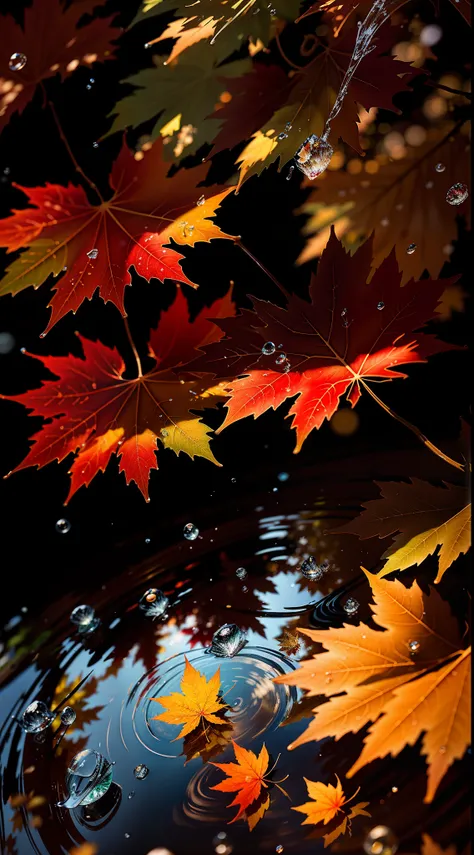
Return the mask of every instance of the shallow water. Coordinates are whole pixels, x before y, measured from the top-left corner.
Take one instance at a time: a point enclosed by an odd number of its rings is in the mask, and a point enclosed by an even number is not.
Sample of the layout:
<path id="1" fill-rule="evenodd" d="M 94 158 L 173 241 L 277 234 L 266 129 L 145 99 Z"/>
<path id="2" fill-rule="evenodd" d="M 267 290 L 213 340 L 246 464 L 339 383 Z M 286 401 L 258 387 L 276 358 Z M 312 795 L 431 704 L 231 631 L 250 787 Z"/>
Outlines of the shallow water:
<path id="1" fill-rule="evenodd" d="M 176 855 L 212 855 L 224 841 L 229 853 L 274 852 L 277 846 L 298 854 L 323 850 L 323 841 L 290 807 L 307 801 L 303 777 L 334 783 L 335 773 L 342 777 L 360 749 L 362 736 L 306 745 L 289 753 L 287 746 L 305 729 L 317 698 L 308 703 L 297 690 L 273 683 L 273 678 L 293 670 L 312 648 L 302 640 L 298 651 L 281 649 L 282 631 L 307 626 L 326 627 L 370 619 L 367 588 L 360 571 L 361 563 L 373 567 L 381 545 L 336 534 L 334 529 L 352 515 L 365 490 L 355 481 L 345 505 L 330 499 L 307 502 L 303 488 L 283 490 L 268 511 L 260 505 L 203 530 L 196 541 L 174 540 L 115 574 L 107 571 L 104 584 L 79 588 L 33 616 L 18 614 L 5 629 L 1 691 L 2 831 L 7 853 L 65 853 L 85 840 L 98 844 L 100 853 L 145 854 L 162 845 Z M 346 784 L 351 792 L 361 785 L 359 799 L 371 802 L 372 819 L 362 817 L 340 848 L 361 851 L 363 836 L 375 823 L 393 826 L 406 845 L 433 826 L 452 836 L 466 810 L 467 789 L 458 763 L 452 770 L 435 806 L 422 806 L 424 763 L 417 748 L 406 750 L 398 759 L 377 762 Z M 236 811 L 227 807 L 232 798 L 211 789 L 223 776 L 209 761 L 233 761 L 232 739 L 257 752 L 264 742 L 276 767 L 272 779 L 283 782 L 287 796 L 276 785 L 270 786 L 270 808 L 251 834 L 244 820 L 228 826 Z M 152 719 L 164 709 L 149 698 L 179 691 L 185 657 L 208 678 L 220 667 L 221 693 L 229 707 L 224 726 L 198 730 L 177 740 L 180 727 Z M 113 784 L 100 802 L 70 811 L 56 805 L 66 794 L 64 784 L 68 762 L 83 748 L 99 750 L 113 764 Z M 76 722 L 58 730 L 59 719 L 39 737 L 22 732 L 17 720 L 28 703 L 39 698 L 54 709 L 83 678 L 87 678 L 67 702 L 76 710 Z M 224 623 L 234 623 L 247 633 L 247 644 L 235 657 L 226 659 L 205 652 L 215 631 Z M 138 601 L 149 586 L 163 590 L 170 602 L 164 617 L 153 620 L 139 609 Z M 94 606 L 101 625 L 93 632 L 82 636 L 68 618 L 72 609 L 82 602 Z M 330 567 L 318 583 L 305 579 L 298 568 L 308 554 Z M 7 802 L 11 795 L 34 792 L 48 801 L 28 813 L 23 805 L 14 810 Z M 349 595 L 360 602 L 359 613 L 349 618 L 342 608 Z M 150 771 L 142 781 L 136 779 L 133 768 L 144 763 Z M 248 574 L 241 580 L 235 572 L 243 566 Z"/>

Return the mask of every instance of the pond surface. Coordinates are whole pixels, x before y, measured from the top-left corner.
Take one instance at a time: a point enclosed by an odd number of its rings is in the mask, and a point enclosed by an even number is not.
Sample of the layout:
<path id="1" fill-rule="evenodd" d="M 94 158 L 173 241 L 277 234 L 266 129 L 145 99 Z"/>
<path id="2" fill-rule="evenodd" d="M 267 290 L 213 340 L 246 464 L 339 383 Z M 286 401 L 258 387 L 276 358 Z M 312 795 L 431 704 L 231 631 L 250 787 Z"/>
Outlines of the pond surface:
<path id="1" fill-rule="evenodd" d="M 4 628 L 0 684 L 2 785 L 2 835 L 9 855 L 35 853 L 59 855 L 86 841 L 95 843 L 103 855 L 144 855 L 162 846 L 175 855 L 240 855 L 257 852 L 311 853 L 323 850 L 323 840 L 314 827 L 301 825 L 302 816 L 289 808 L 307 801 L 304 779 L 335 783 L 335 773 L 342 778 L 360 750 L 362 735 L 308 744 L 289 752 L 287 748 L 307 726 L 318 699 L 305 700 L 300 691 L 272 681 L 293 669 L 315 649 L 301 635 L 293 647 L 287 636 L 300 627 L 325 627 L 370 620 L 369 590 L 359 566 L 375 567 L 381 544 L 337 534 L 336 527 L 352 516 L 367 491 L 363 481 L 354 480 L 343 501 L 306 483 L 291 485 L 283 475 L 277 483 L 279 493 L 262 506 L 223 507 L 212 524 L 201 525 L 199 537 L 191 542 L 173 532 L 158 550 L 152 541 L 144 558 L 142 544 L 137 547 L 137 560 L 120 567 L 84 575 L 86 581 L 33 615 L 19 611 Z M 453 765 L 433 806 L 422 805 L 425 782 L 424 762 L 416 745 L 395 758 L 375 763 L 344 784 L 348 797 L 360 785 L 359 800 L 369 801 L 372 818 L 358 817 L 352 836 L 340 840 L 340 850 L 362 851 L 361 844 L 372 825 L 385 824 L 396 830 L 402 852 L 419 852 L 421 831 L 463 843 L 468 797 L 465 765 Z M 270 778 L 270 807 L 251 833 L 244 819 L 229 825 L 237 809 L 228 807 L 233 796 L 210 789 L 224 777 L 213 764 L 234 761 L 232 741 L 258 752 L 265 743 L 275 768 Z M 179 691 L 186 659 L 208 679 L 220 667 L 221 695 L 229 708 L 221 726 L 202 727 L 179 739 L 180 726 L 152 719 L 164 709 L 151 699 Z M 69 810 L 56 804 L 67 797 L 65 778 L 73 756 L 86 749 L 96 750 L 112 765 L 112 783 L 104 796 L 92 804 Z M 34 700 L 42 700 L 52 709 L 67 700 L 77 717 L 67 728 L 58 719 L 39 735 L 25 733 L 18 723 L 24 708 Z M 232 658 L 222 658 L 208 651 L 215 631 L 230 622 L 246 633 L 246 645 Z M 150 586 L 162 590 L 169 601 L 164 615 L 153 619 L 137 605 Z M 100 622 L 93 632 L 81 634 L 70 620 L 70 612 L 81 603 L 92 605 Z M 300 566 L 309 555 L 327 567 L 319 581 L 305 579 Z M 360 604 L 353 616 L 343 609 L 349 598 Z M 141 765 L 147 767 L 141 778 L 134 770 Z M 17 799 L 24 793 L 34 800 Z"/>

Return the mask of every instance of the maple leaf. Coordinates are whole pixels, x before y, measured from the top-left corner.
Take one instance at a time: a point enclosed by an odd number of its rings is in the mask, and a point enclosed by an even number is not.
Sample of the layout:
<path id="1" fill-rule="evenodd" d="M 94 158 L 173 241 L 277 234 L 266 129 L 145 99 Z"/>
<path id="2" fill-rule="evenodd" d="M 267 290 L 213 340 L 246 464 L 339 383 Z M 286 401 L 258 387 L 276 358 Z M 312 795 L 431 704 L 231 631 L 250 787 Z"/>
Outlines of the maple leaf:
<path id="1" fill-rule="evenodd" d="M 320 255 L 329 237 L 329 225 L 338 223 L 338 233 L 347 247 L 351 249 L 373 234 L 373 268 L 377 268 L 395 247 L 398 264 L 403 273 L 402 284 L 412 277 L 417 278 L 427 269 L 432 277 L 437 277 L 446 261 L 451 243 L 458 235 L 457 218 L 461 213 L 470 223 L 470 205 L 466 204 L 456 207 L 446 203 L 446 193 L 453 184 L 462 182 L 469 186 L 470 180 L 469 142 L 463 131 L 463 123 L 449 123 L 440 128 L 428 129 L 426 141 L 418 147 L 406 146 L 406 154 L 404 158 L 377 165 L 375 175 L 364 171 L 365 161 L 361 159 L 359 175 L 344 171 L 325 173 L 316 180 L 317 187 L 301 210 L 313 215 L 306 226 L 305 233 L 317 232 L 308 242 L 299 259 L 300 264 Z M 415 243 L 416 251 L 407 254 L 407 247 Z M 436 170 L 437 163 L 445 168 L 440 172 Z"/>
<path id="2" fill-rule="evenodd" d="M 359 517 L 339 529 L 340 532 L 352 533 L 363 539 L 377 536 L 381 538 L 400 532 L 381 558 L 387 561 L 380 574 L 385 576 L 396 570 L 404 570 L 420 563 L 440 546 L 438 573 L 434 582 L 439 582 L 448 568 L 461 553 L 467 552 L 470 547 L 470 529 L 471 507 L 467 502 L 465 488 L 446 484 L 442 487 L 437 487 L 413 477 L 409 483 L 388 482 L 384 483 L 375 482 L 380 490 L 382 498 L 368 502 Z"/>
<path id="3" fill-rule="evenodd" d="M 171 240 L 178 245 L 194 246 L 196 242 L 228 237 L 210 218 L 232 188 L 221 190 L 198 204 L 202 192 L 196 185 L 204 179 L 208 167 L 200 166 L 186 171 L 180 170 L 171 179 L 166 176 L 168 168 L 162 160 L 162 142 L 158 142 L 138 162 L 124 144 L 111 172 L 110 184 L 114 192 L 110 200 L 95 206 L 90 204 L 82 187 L 70 185 L 66 188 L 56 185 L 33 188 L 20 187 L 34 207 L 23 209 L 0 221 L 0 244 L 10 251 L 28 247 L 10 266 L 0 284 L 0 294 L 15 294 L 29 286 L 39 287 L 51 273 L 56 276 L 65 271 L 57 285 L 51 302 L 52 314 L 47 330 L 69 311 L 75 312 L 85 299 L 91 299 L 97 289 L 104 302 L 111 301 L 124 316 L 124 286 L 131 284 L 130 267 L 147 279 L 172 280 L 193 285 L 181 268 L 182 255 L 170 246 Z"/>
<path id="4" fill-rule="evenodd" d="M 218 700 L 220 685 L 220 669 L 208 680 L 185 658 L 185 668 L 181 685 L 182 693 L 175 692 L 170 695 L 150 699 L 158 702 L 166 708 L 165 712 L 153 717 L 152 720 L 159 720 L 171 724 L 184 724 L 176 739 L 184 737 L 200 725 L 203 719 L 213 724 L 222 725 L 222 718 L 215 714 L 225 709 L 227 705 Z"/>
<path id="5" fill-rule="evenodd" d="M 278 158 L 280 169 L 294 157 L 297 150 L 312 133 L 321 136 L 331 108 L 335 101 L 352 55 L 354 38 L 350 32 L 346 37 L 339 39 L 332 38 L 308 64 L 306 68 L 294 76 L 292 88 L 283 91 L 286 101 L 260 129 L 255 139 L 268 138 L 274 144 L 270 150 L 261 143 L 258 155 L 254 144 L 252 160 L 250 164 L 250 148 L 254 139 L 239 157 L 240 170 L 245 172 L 241 179 L 259 173 Z M 343 138 L 355 151 L 360 151 L 358 126 L 359 104 L 365 108 L 378 107 L 394 111 L 393 100 L 394 95 L 409 88 L 409 84 L 420 71 L 397 59 L 383 55 L 391 46 L 390 30 L 386 28 L 378 36 L 377 48 L 364 58 L 350 84 L 340 112 L 332 123 L 331 134 L 334 139 Z M 314 44 L 319 46 L 316 37 Z"/>
<path id="6" fill-rule="evenodd" d="M 176 158 L 184 152 L 192 155 L 203 143 L 212 141 L 219 128 L 219 121 L 212 116 L 221 96 L 227 89 L 227 79 L 240 76 L 251 69 L 251 61 L 247 58 L 219 65 L 207 44 L 199 43 L 192 46 L 172 64 L 163 64 L 162 58 L 153 56 L 154 68 L 145 69 L 123 81 L 136 87 L 135 91 L 116 104 L 112 114 L 115 118 L 108 135 L 128 127 L 136 127 L 153 118 L 158 117 L 150 132 L 151 139 L 159 138 L 160 134 L 168 141 L 165 151 L 171 159 L 174 149 L 170 144 L 170 129 L 176 132 L 187 127 L 191 139 L 175 153 Z"/>
<path id="7" fill-rule="evenodd" d="M 32 98 L 38 84 L 59 72 L 62 80 L 81 64 L 89 67 L 95 62 L 114 58 L 111 41 L 122 35 L 120 29 L 111 27 L 112 18 L 99 18 L 96 14 L 82 26 L 77 26 L 84 16 L 91 16 L 97 7 L 97 0 L 81 0 L 66 8 L 62 0 L 34 0 L 33 4 L 24 9 L 23 25 L 18 24 L 11 15 L 0 17 L 0 30 L 2 34 L 0 53 L 0 133 L 14 113 L 22 113 Z M 10 61 L 13 51 L 26 57 L 26 65 L 18 70 L 11 70 Z"/>
<path id="8" fill-rule="evenodd" d="M 279 647 L 280 651 L 288 655 L 295 654 L 298 652 L 301 643 L 297 632 L 293 632 L 285 627 L 279 640 Z"/>
<path id="9" fill-rule="evenodd" d="M 332 831 L 324 835 L 325 847 L 329 845 L 342 834 L 351 829 L 351 820 L 358 815 L 370 816 L 366 809 L 368 802 L 361 802 L 352 807 L 348 813 L 345 807 L 354 796 L 347 800 L 344 795 L 341 783 L 336 775 L 337 783 L 336 787 L 330 784 L 326 785 L 320 782 L 313 782 L 304 778 L 311 801 L 291 809 L 307 815 L 302 824 L 317 824 L 321 822 L 325 825 L 332 822 L 338 813 L 346 811 L 342 822 L 335 826 Z"/>
<path id="10" fill-rule="evenodd" d="M 360 755 L 346 775 L 350 777 L 366 764 L 389 754 L 395 757 L 407 745 L 414 745 L 423 732 L 422 753 L 426 756 L 428 781 L 425 802 L 431 802 L 442 778 L 454 760 L 462 757 L 469 742 L 470 700 L 469 682 L 470 648 L 460 649 L 459 629 L 447 605 L 433 589 L 427 597 L 415 582 L 408 589 L 399 581 L 389 582 L 364 570 L 371 586 L 373 599 L 373 620 L 386 631 L 373 630 L 364 624 L 327 630 L 299 630 L 313 641 L 322 644 L 326 651 L 305 662 L 293 673 L 276 678 L 274 682 L 306 688 L 311 696 L 324 695 L 330 700 L 314 710 L 316 718 L 289 748 L 331 736 L 337 740 L 347 733 L 357 732 L 369 722 L 373 722 Z"/>
<path id="11" fill-rule="evenodd" d="M 97 844 L 85 841 L 85 842 L 76 847 L 74 847 L 70 850 L 69 855 L 94 855 L 98 852 L 99 848 Z"/>
<path id="12" fill-rule="evenodd" d="M 191 414 L 189 408 L 203 403 L 211 395 L 217 401 L 219 389 L 210 390 L 202 375 L 181 381 L 172 370 L 184 365 L 195 357 L 197 347 L 220 336 L 220 331 L 208 318 L 233 311 L 229 297 L 218 300 L 208 309 L 204 309 L 190 324 L 186 300 L 179 289 L 174 303 L 161 317 L 157 329 L 150 333 L 149 354 L 155 361 L 155 368 L 132 379 L 124 379 L 125 364 L 116 349 L 79 337 L 85 357 L 37 357 L 49 371 L 60 379 L 45 381 L 39 389 L 6 398 L 21 403 L 38 415 L 48 420 L 34 437 L 34 445 L 25 459 L 14 471 L 35 465 L 40 467 L 56 459 L 60 461 L 73 452 L 77 455 L 70 469 L 72 479 L 67 502 L 82 485 L 87 486 L 99 471 L 105 470 L 113 453 L 120 457 L 120 471 L 125 473 L 127 483 L 134 480 L 148 502 L 149 471 L 158 467 L 155 453 L 158 439 L 164 448 L 194 456 L 201 456 L 219 465 L 209 447 L 209 430 L 199 417 Z"/>
<path id="13" fill-rule="evenodd" d="M 223 752 L 228 745 L 232 738 L 233 725 L 229 720 L 222 718 L 220 725 L 214 724 L 202 724 L 184 737 L 183 746 L 183 753 L 186 757 L 186 763 L 198 757 L 201 757 L 203 763 L 207 763 L 214 757 Z M 220 715 L 225 715 L 226 709 L 220 711 Z"/>
<path id="14" fill-rule="evenodd" d="M 237 762 L 220 764 L 216 763 L 211 763 L 225 773 L 227 777 L 216 785 L 210 788 L 223 792 L 238 793 L 228 807 L 238 806 L 238 811 L 229 824 L 238 820 L 252 805 L 261 795 L 262 787 L 267 789 L 266 777 L 268 775 L 269 755 L 264 743 L 258 756 L 253 752 L 240 746 L 232 739 L 235 756 Z M 255 827 L 256 821 L 251 825 Z"/>
<path id="15" fill-rule="evenodd" d="M 345 252 L 334 234 L 320 261 L 310 286 L 310 303 L 294 295 L 289 298 L 287 310 L 253 298 L 254 311 L 244 310 L 235 318 L 218 323 L 228 337 L 206 349 L 207 358 L 197 362 L 220 377 L 245 375 L 225 386 L 229 395 L 227 418 L 219 431 L 247 416 L 258 416 L 270 409 L 275 409 L 288 399 L 295 399 L 289 412 L 297 435 L 296 452 L 311 431 L 318 428 L 336 412 L 343 395 L 354 408 L 364 389 L 374 396 L 370 383 L 407 377 L 399 371 L 400 365 L 426 361 L 426 356 L 450 347 L 421 332 L 409 338 L 409 331 L 419 329 L 433 314 L 447 280 L 412 282 L 400 289 L 400 274 L 393 254 L 386 260 L 366 285 L 370 272 L 371 244 L 364 244 L 352 258 Z M 265 342 L 273 342 L 275 353 L 266 357 L 261 350 Z"/>

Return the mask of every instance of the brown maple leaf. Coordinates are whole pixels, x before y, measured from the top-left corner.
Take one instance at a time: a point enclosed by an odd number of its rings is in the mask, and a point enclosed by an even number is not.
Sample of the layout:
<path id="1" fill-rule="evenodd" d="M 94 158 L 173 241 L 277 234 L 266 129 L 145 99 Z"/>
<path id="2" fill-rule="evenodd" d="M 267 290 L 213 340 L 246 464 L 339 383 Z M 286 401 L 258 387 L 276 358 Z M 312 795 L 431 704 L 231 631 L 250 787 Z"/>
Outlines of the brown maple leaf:
<path id="1" fill-rule="evenodd" d="M 296 654 L 300 647 L 301 642 L 298 633 L 284 628 L 282 634 L 279 639 L 279 647 L 280 651 L 288 655 Z"/>
<path id="2" fill-rule="evenodd" d="M 14 113 L 21 113 L 33 97 L 36 87 L 43 81 L 59 73 L 62 79 L 71 73 L 81 64 L 89 67 L 95 62 L 114 58 L 111 42 L 121 35 L 120 29 L 111 27 L 112 18 L 102 18 L 97 16 L 97 0 L 83 0 L 68 5 L 60 0 L 36 0 L 23 11 L 23 25 L 18 24 L 11 15 L 0 17 L 1 44 L 0 51 L 0 132 Z M 23 60 L 15 58 L 15 53 L 26 58 L 23 66 L 16 68 Z M 82 26 L 78 27 L 85 15 L 88 19 Z"/>
<path id="3" fill-rule="evenodd" d="M 362 624 L 327 630 L 299 630 L 315 642 L 322 644 L 326 651 L 301 664 L 295 672 L 276 678 L 275 682 L 307 689 L 311 696 L 325 695 L 330 700 L 314 710 L 316 718 L 289 748 L 331 736 L 337 740 L 346 733 L 357 732 L 368 723 L 372 722 L 360 756 L 347 773 L 348 778 L 372 760 L 389 755 L 396 756 L 407 745 L 413 745 L 423 732 L 422 753 L 426 756 L 428 780 L 425 802 L 431 802 L 442 778 L 455 759 L 462 757 L 469 743 L 470 699 L 469 683 L 470 648 L 462 649 L 457 625 L 448 606 L 433 589 L 427 597 L 415 582 L 408 589 L 399 581 L 387 581 L 365 571 L 371 587 L 374 603 L 371 607 L 374 621 L 386 631 L 374 630 Z"/>
<path id="4" fill-rule="evenodd" d="M 372 265 L 375 270 L 395 247 L 397 261 L 403 273 L 402 285 L 412 277 L 419 278 L 427 269 L 432 277 L 438 276 L 449 255 L 452 240 L 458 237 L 456 217 L 464 215 L 469 226 L 470 206 L 468 202 L 458 206 L 449 205 L 446 200 L 447 190 L 456 183 L 470 184 L 470 162 L 468 137 L 463 133 L 463 122 L 456 124 L 451 122 L 439 128 L 428 129 L 425 143 L 415 148 L 407 146 L 406 157 L 379 165 L 374 175 L 364 172 L 366 161 L 361 160 L 360 172 L 355 175 L 346 171 L 326 172 L 316 180 L 317 187 L 302 208 L 312 215 L 307 225 L 306 233 L 316 232 L 315 236 L 310 238 L 298 261 L 303 262 L 320 255 L 329 237 L 331 224 L 338 224 L 338 234 L 348 248 L 352 249 L 373 234 L 374 255 Z M 413 244 L 416 248 L 407 254 L 407 248 Z"/>
<path id="5" fill-rule="evenodd" d="M 470 547 L 470 530 L 471 508 L 465 488 L 446 484 L 442 487 L 437 487 L 413 477 L 409 483 L 390 482 L 386 483 L 375 482 L 380 489 L 382 498 L 368 502 L 359 517 L 337 530 L 357 535 L 361 539 L 376 537 L 383 538 L 400 531 L 382 557 L 386 562 L 380 575 L 385 576 L 395 570 L 404 570 L 414 565 L 419 565 L 427 556 L 433 554 L 440 546 L 438 574 L 434 582 L 439 582 L 448 568 L 461 553 L 467 552 Z"/>

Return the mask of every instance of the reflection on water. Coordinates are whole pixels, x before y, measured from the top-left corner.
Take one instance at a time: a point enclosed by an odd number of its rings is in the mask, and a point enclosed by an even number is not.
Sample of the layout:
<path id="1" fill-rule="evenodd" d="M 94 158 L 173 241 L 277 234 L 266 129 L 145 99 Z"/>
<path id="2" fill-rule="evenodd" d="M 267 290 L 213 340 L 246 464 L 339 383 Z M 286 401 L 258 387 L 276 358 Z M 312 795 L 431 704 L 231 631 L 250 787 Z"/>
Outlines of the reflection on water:
<path id="1" fill-rule="evenodd" d="M 343 511 L 329 512 L 320 503 L 311 511 L 296 512 L 290 507 L 277 514 L 254 513 L 213 533 L 202 532 L 191 548 L 184 538 L 94 590 L 78 591 L 75 602 L 55 602 L 43 616 L 16 615 L 4 629 L 0 650 L 3 669 L 0 677 L 1 833 L 7 855 L 62 855 L 85 840 L 96 843 L 105 855 L 127 851 L 142 855 L 162 847 L 178 855 L 209 855 L 230 819 L 229 798 L 211 789 L 223 776 L 209 761 L 228 762 L 234 759 L 232 740 L 259 752 L 264 742 L 282 774 L 293 805 L 306 801 L 304 779 L 325 780 L 348 769 L 352 749 L 350 737 L 335 743 L 312 744 L 291 753 L 285 750 L 305 728 L 316 699 L 304 700 L 296 689 L 273 683 L 275 677 L 295 668 L 311 649 L 307 637 L 296 635 L 297 626 L 339 626 L 344 621 L 368 620 L 367 593 L 360 583 L 360 563 L 371 565 L 370 544 L 352 541 L 331 531 L 343 518 Z M 162 708 L 150 699 L 180 691 L 185 656 L 208 680 L 220 667 L 221 695 L 228 707 L 221 723 L 198 728 L 183 739 L 176 739 L 180 727 L 153 718 Z M 272 788 L 270 806 L 250 837 L 245 821 L 230 826 L 226 840 L 233 853 L 275 852 L 278 845 L 298 855 L 322 850 L 322 841 L 313 839 L 278 788 Z M 406 801 L 398 797 L 405 787 L 419 787 L 420 797 L 410 796 L 410 803 L 420 807 L 424 773 L 423 760 L 417 756 L 412 765 L 393 762 L 389 769 L 397 768 L 397 805 L 388 771 L 359 776 L 365 799 L 375 801 L 373 820 L 393 826 L 398 815 L 402 830 L 407 827 Z M 56 804 L 67 797 L 65 780 L 74 756 L 86 750 L 98 752 L 113 771 L 113 779 L 100 801 L 67 809 Z M 38 738 L 23 731 L 19 724 L 23 710 L 34 700 L 41 700 L 49 711 L 65 705 L 73 709 L 65 723 L 58 717 Z M 245 647 L 236 646 L 229 657 L 210 647 L 218 629 L 233 624 L 245 635 Z M 74 608 L 88 602 L 95 622 L 93 632 L 79 632 L 69 617 Z M 343 609 L 350 595 L 362 605 L 351 619 Z M 301 565 L 310 558 L 325 572 L 303 575 Z M 33 793 L 43 798 L 32 814 L 23 795 Z M 458 795 L 449 802 L 455 813 Z"/>

